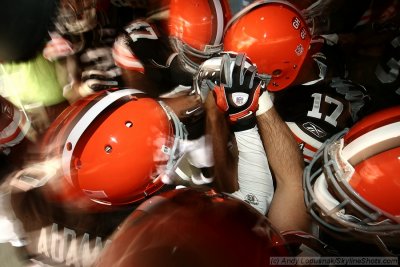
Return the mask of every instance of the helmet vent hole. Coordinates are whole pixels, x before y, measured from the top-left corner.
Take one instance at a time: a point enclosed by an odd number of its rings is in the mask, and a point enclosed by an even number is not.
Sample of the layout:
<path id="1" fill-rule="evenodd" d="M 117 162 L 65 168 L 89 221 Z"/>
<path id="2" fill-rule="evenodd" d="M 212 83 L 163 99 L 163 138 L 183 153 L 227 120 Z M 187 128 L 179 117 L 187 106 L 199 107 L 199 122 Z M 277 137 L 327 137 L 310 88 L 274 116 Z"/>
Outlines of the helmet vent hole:
<path id="1" fill-rule="evenodd" d="M 127 121 L 126 120 L 125 125 L 127 128 L 131 128 L 133 126 L 133 122 L 129 121 Z"/>
<path id="2" fill-rule="evenodd" d="M 104 148 L 104 149 L 107 154 L 110 154 L 112 151 L 112 146 L 110 145 L 106 145 Z"/>
<path id="3" fill-rule="evenodd" d="M 70 142 L 66 143 L 66 147 L 67 151 L 71 151 L 72 149 L 72 144 L 73 143 Z"/>
<path id="4" fill-rule="evenodd" d="M 281 75 L 282 74 L 282 70 L 281 69 L 277 69 L 272 72 L 272 76 L 275 76 L 276 77 Z"/>

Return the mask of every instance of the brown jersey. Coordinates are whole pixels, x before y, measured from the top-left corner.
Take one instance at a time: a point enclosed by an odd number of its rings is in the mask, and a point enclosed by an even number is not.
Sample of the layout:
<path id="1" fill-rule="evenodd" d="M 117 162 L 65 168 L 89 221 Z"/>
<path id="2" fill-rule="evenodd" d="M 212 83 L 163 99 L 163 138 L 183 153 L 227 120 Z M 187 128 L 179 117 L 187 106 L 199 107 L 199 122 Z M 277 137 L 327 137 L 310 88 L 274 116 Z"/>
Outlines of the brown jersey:
<path id="1" fill-rule="evenodd" d="M 61 180 L 48 182 L 39 187 L 40 181 L 26 175 L 22 176 L 13 179 L 19 182 L 12 182 L 11 204 L 13 212 L 22 225 L 25 232 L 25 237 L 28 241 L 26 247 L 30 261 L 48 266 L 91 266 L 101 251 L 111 242 L 110 236 L 118 227 L 121 222 L 136 208 L 137 204 L 122 206 L 108 206 L 95 203 L 86 198 L 82 193 L 71 188 Z M 163 187 L 162 191 L 172 189 L 168 186 Z M 52 193 L 58 190 L 61 191 L 59 195 Z M 56 189 L 56 184 L 63 186 Z"/>

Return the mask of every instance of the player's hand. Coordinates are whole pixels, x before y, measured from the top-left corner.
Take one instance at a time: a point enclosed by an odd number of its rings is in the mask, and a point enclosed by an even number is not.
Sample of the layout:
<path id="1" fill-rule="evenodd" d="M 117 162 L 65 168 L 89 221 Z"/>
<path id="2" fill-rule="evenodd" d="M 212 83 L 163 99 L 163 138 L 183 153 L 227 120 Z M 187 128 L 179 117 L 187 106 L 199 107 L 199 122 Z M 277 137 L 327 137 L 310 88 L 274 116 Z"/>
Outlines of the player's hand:
<path id="1" fill-rule="evenodd" d="M 257 74 L 257 68 L 247 59 L 245 54 L 230 54 L 226 53 L 222 55 L 220 65 L 220 75 L 219 79 L 212 79 L 206 78 L 206 82 L 209 88 L 214 94 L 217 106 L 222 111 L 229 115 L 229 119 L 232 125 L 233 131 L 241 131 L 253 128 L 256 124 L 256 116 L 255 114 L 258 108 L 258 101 L 262 92 L 266 90 L 266 86 L 265 81 L 260 78 Z"/>
<path id="2" fill-rule="evenodd" d="M 72 55 L 76 52 L 73 47 L 73 44 L 69 41 L 64 38 L 59 34 L 55 32 L 50 32 L 49 34 L 51 38 L 46 44 L 43 50 L 43 57 L 50 61 L 55 61 L 59 59 L 68 57 L 68 56 Z"/>
<path id="3" fill-rule="evenodd" d="M 190 94 L 188 91 L 183 94 L 177 95 L 173 97 L 165 98 L 161 98 L 163 102 L 164 102 L 171 108 L 181 121 L 185 123 L 190 122 L 194 122 L 203 117 L 204 109 L 201 100 L 200 96 L 196 94 Z"/>

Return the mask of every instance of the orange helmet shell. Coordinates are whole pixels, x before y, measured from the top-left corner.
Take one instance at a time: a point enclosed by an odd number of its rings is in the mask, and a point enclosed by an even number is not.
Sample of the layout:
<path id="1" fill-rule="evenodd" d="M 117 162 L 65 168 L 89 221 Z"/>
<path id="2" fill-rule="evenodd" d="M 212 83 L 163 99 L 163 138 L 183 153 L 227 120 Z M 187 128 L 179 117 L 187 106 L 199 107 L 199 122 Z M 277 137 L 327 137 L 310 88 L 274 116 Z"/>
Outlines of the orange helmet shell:
<path id="1" fill-rule="evenodd" d="M 305 59 L 311 42 L 311 36 L 307 26 L 299 11 L 292 4 L 282 1 L 256 1 L 234 16 L 227 26 L 224 37 L 224 51 L 244 52 L 256 64 L 259 72 L 271 76 L 271 80 L 267 88 L 269 91 L 276 91 L 284 89 L 294 82 Z"/>
<path id="2" fill-rule="evenodd" d="M 170 267 L 174 266 L 209 267 L 227 266 L 236 267 L 243 266 L 262 267 L 269 266 L 270 256 L 287 256 L 292 255 L 278 231 L 272 226 L 268 219 L 246 203 L 232 197 L 215 193 L 194 191 L 193 189 L 178 189 L 155 196 L 142 204 L 127 218 L 113 237 L 113 241 L 103 252 L 97 263 L 99 267 L 111 266 L 118 262 L 119 267 L 139 266 L 156 267 L 165 266 Z"/>
<path id="3" fill-rule="evenodd" d="M 353 190 L 365 200 L 380 209 L 394 216 L 400 216 L 399 196 L 400 186 L 398 179 L 400 171 L 400 105 L 382 110 L 368 116 L 356 123 L 344 137 L 344 143 L 343 154 L 354 167 L 354 174 L 348 181 Z"/>
<path id="4" fill-rule="evenodd" d="M 305 202 L 309 212 L 314 219 L 326 229 L 335 233 L 343 233 L 342 237 L 354 239 L 369 243 L 377 244 L 380 250 L 386 255 L 393 253 L 392 248 L 398 248 L 398 243 L 400 231 L 400 208 L 398 204 L 400 200 L 400 185 L 399 181 L 400 165 L 400 106 L 381 110 L 366 116 L 355 124 L 349 131 L 345 130 L 333 136 L 325 145 L 320 148 L 309 165 L 304 169 Z"/>
<path id="5" fill-rule="evenodd" d="M 208 48 L 221 45 L 224 27 L 231 16 L 228 4 L 223 0 L 170 0 L 169 31 L 170 36 L 178 39 L 193 50 L 197 50 L 197 52 L 208 54 Z"/>
<path id="6" fill-rule="evenodd" d="M 399 158 L 400 156 L 400 147 L 398 147 L 393 149 L 383 152 L 372 157 L 367 160 L 360 163 L 355 167 L 355 172 L 349 182 L 351 186 L 362 198 L 382 210 L 388 213 L 396 216 L 400 216 L 399 196 L 400 188 L 398 181 L 400 170 Z"/>
<path id="7" fill-rule="evenodd" d="M 124 89 L 112 91 L 104 91 L 90 96 L 77 102 L 62 113 L 52 126 L 46 140 L 60 154 L 64 176 L 70 183 L 81 190 L 93 201 L 110 205 L 122 205 L 140 200 L 160 189 L 163 185 L 159 176 L 165 169 L 175 140 L 174 129 L 166 112 L 159 102 L 134 89 Z"/>

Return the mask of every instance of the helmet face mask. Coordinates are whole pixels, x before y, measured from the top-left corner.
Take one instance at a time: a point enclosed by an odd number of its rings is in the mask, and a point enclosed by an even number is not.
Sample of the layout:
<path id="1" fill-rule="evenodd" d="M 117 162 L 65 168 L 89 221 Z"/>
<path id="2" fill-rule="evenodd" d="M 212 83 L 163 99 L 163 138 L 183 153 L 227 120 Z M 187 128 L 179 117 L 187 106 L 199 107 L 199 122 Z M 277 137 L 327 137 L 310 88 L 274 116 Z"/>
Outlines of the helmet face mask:
<path id="1" fill-rule="evenodd" d="M 47 139 L 52 148 L 57 145 L 63 174 L 65 178 L 69 183 L 83 192 L 92 200 L 98 203 L 109 205 L 123 205 L 138 201 L 158 191 L 163 186 L 162 177 L 172 171 L 180 157 L 179 142 L 187 137 L 184 127 L 173 113 L 164 104 L 146 96 L 143 92 L 133 89 L 120 89 L 100 92 L 89 96 L 77 102 L 65 111 L 61 115 L 53 124 L 49 131 Z"/>
<path id="2" fill-rule="evenodd" d="M 62 0 L 60 6 L 59 12 L 57 20 L 55 24 L 59 32 L 63 34 L 80 34 L 91 30 L 96 27 L 97 23 L 96 6 L 97 0 L 84 0 L 80 1 L 74 0 Z"/>
<path id="3" fill-rule="evenodd" d="M 198 50 L 190 46 L 185 43 L 180 39 L 175 37 L 170 37 L 170 41 L 172 46 L 175 51 L 178 51 L 178 57 L 183 65 L 188 70 L 192 73 L 196 73 L 201 63 L 222 51 L 222 44 L 218 45 L 206 45 L 203 51 Z"/>
<path id="4" fill-rule="evenodd" d="M 294 82 L 307 55 L 311 40 L 311 35 L 305 21 L 302 17 L 301 12 L 288 2 L 279 0 L 269 1 L 263 0 L 254 2 L 235 15 L 229 22 L 224 33 L 224 50 L 245 53 L 257 66 L 258 72 L 272 78 L 266 88 L 270 91 L 278 91 L 284 89 Z"/>
<path id="5" fill-rule="evenodd" d="M 305 198 L 307 207 L 313 218 L 327 230 L 334 234 L 346 232 L 348 237 L 354 237 L 367 242 L 374 242 L 377 238 L 384 240 L 388 238 L 399 237 L 400 233 L 400 210 L 398 206 L 399 197 L 398 174 L 400 170 L 398 159 L 400 155 L 400 107 L 394 107 L 369 115 L 357 123 L 350 129 L 337 134 L 330 139 L 321 147 L 305 170 L 304 177 Z"/>
<path id="6" fill-rule="evenodd" d="M 223 0 L 215 0 L 211 1 L 201 0 L 171 0 L 170 5 L 170 11 L 168 25 L 170 40 L 173 48 L 177 53 L 183 65 L 191 72 L 195 73 L 201 63 L 212 56 L 222 51 L 222 43 L 223 29 L 230 17 L 229 5 Z"/>

